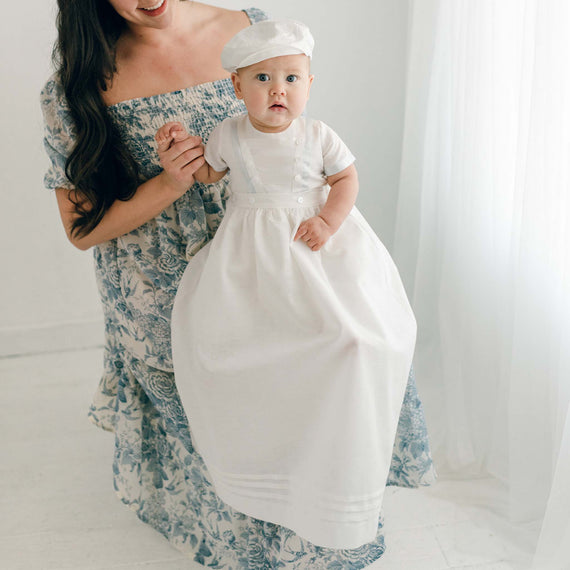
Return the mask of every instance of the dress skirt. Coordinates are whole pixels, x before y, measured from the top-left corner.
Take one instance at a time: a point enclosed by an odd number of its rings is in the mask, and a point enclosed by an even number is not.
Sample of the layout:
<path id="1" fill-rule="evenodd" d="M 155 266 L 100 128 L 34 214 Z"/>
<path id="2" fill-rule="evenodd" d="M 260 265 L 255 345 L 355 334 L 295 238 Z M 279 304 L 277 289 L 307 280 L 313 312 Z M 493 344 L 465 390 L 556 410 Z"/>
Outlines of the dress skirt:
<path id="1" fill-rule="evenodd" d="M 375 539 L 398 423 L 414 352 L 416 324 L 393 260 L 356 207 L 322 249 L 314 253 L 304 242 L 292 240 L 301 221 L 319 213 L 327 197 L 326 188 L 297 193 L 233 194 L 215 239 L 204 247 L 189 264 L 179 286 L 172 314 L 172 349 L 177 388 L 190 422 L 194 444 L 206 463 L 219 498 L 239 511 L 256 518 L 285 526 L 316 545 L 328 548 L 355 549 Z"/>

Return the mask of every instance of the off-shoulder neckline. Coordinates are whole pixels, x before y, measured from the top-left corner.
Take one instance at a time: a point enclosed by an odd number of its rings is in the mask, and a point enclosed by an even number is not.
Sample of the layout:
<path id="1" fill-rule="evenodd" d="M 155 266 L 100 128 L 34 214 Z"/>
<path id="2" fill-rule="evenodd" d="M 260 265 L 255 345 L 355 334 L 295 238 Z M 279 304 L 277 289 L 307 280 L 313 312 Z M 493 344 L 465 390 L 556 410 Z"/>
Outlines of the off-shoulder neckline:
<path id="1" fill-rule="evenodd" d="M 228 83 L 232 85 L 230 77 L 207 82 L 201 83 L 177 90 L 152 95 L 128 99 L 106 106 L 107 111 L 108 110 L 123 106 L 129 106 L 129 104 L 137 103 L 162 97 L 173 96 L 185 93 L 188 93 L 199 88 L 206 88 L 210 86 L 214 86 L 221 83 Z"/>

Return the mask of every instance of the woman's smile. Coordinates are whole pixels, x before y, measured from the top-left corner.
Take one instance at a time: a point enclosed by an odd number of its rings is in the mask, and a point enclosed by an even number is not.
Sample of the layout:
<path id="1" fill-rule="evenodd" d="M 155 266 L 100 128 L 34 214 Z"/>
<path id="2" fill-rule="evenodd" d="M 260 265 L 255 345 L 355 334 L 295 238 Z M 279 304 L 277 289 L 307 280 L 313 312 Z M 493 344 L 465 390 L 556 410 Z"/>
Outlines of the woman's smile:
<path id="1" fill-rule="evenodd" d="M 139 7 L 138 10 L 141 10 L 145 14 L 151 16 L 157 16 L 161 14 L 166 10 L 167 0 L 159 0 L 157 3 L 149 7 Z"/>

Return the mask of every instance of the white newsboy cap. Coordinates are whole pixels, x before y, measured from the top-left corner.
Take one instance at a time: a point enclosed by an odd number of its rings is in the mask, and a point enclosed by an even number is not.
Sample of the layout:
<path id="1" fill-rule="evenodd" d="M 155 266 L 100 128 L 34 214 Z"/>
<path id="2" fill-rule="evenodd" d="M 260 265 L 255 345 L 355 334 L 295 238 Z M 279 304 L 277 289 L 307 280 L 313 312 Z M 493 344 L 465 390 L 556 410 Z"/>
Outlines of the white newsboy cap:
<path id="1" fill-rule="evenodd" d="M 266 20 L 251 25 L 238 32 L 224 47 L 221 55 L 222 67 L 231 73 L 240 68 L 248 66 L 270 58 L 286 55 L 304 54 L 311 57 L 314 44 L 314 40 L 307 26 L 300 22 L 292 20 Z"/>

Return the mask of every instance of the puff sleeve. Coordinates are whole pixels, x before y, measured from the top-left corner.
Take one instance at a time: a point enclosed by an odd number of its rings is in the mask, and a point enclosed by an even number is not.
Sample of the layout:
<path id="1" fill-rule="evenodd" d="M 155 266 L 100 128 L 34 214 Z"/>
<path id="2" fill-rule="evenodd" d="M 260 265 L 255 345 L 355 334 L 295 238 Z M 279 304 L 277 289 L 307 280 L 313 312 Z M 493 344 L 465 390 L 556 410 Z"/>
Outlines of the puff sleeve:
<path id="1" fill-rule="evenodd" d="M 74 143 L 74 129 L 72 120 L 61 85 L 54 75 L 47 82 L 41 91 L 40 100 L 44 123 L 44 134 L 43 143 L 50 161 L 50 165 L 44 176 L 44 184 L 47 189 L 61 188 L 72 189 L 73 186 L 65 174 L 65 166 L 66 160 L 72 150 Z"/>
<path id="2" fill-rule="evenodd" d="M 204 157 L 207 163 L 217 172 L 223 172 L 229 167 L 223 157 L 224 155 L 224 132 L 228 119 L 225 119 L 214 128 L 210 134 L 205 148 Z"/>
<path id="3" fill-rule="evenodd" d="M 326 176 L 330 176 L 340 172 L 352 164 L 355 160 L 354 156 L 340 137 L 327 125 L 320 120 L 320 134 L 323 157 L 324 172 Z"/>

